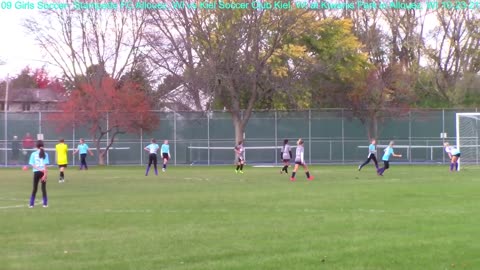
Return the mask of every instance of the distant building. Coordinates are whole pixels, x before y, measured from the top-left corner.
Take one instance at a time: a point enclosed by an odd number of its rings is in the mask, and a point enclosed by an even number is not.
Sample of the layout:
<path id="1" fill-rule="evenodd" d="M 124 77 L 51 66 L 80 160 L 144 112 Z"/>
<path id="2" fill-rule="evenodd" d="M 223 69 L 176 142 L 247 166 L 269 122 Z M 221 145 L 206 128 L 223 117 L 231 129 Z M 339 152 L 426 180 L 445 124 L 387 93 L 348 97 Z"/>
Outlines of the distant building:
<path id="1" fill-rule="evenodd" d="M 8 106 L 7 110 L 10 112 L 41 111 L 56 110 L 60 102 L 64 102 L 67 98 L 64 94 L 59 92 L 52 89 L 10 89 L 8 95 Z M 0 89 L 0 111 L 5 111 L 5 89 Z"/>

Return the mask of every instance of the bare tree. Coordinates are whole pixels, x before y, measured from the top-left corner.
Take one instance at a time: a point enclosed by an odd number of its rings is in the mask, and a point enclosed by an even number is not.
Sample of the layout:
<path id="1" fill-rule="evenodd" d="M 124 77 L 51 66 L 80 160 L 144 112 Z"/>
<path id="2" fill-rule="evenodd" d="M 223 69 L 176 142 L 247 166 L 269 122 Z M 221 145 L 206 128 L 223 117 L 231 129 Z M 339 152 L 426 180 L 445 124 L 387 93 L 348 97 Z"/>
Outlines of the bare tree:
<path id="1" fill-rule="evenodd" d="M 434 44 L 428 47 L 427 55 L 432 64 L 435 75 L 435 83 L 436 89 L 443 97 L 451 102 L 456 103 L 461 102 L 463 97 L 462 93 L 457 89 L 457 85 L 466 75 L 479 73 L 480 69 L 480 56 L 478 53 L 480 46 L 479 14 L 473 10 L 465 9 L 438 9 L 436 13 L 439 24 L 429 35 L 434 40 Z M 462 86 L 466 83 L 462 81 Z"/>
<path id="2" fill-rule="evenodd" d="M 154 9 L 148 11 L 147 29 L 145 36 L 150 51 L 146 54 L 151 65 L 158 75 L 168 80 L 164 80 L 157 93 L 159 100 L 165 103 L 173 105 L 173 109 L 203 111 L 208 109 L 211 94 L 204 78 L 205 78 L 199 69 L 201 65 L 196 51 L 196 47 L 192 45 L 193 37 L 195 28 L 199 28 L 194 25 L 200 23 L 199 16 L 199 9 L 194 9 L 185 7 L 166 10 Z"/>
<path id="3" fill-rule="evenodd" d="M 74 1 L 68 0 L 69 8 L 61 9 L 49 9 L 41 10 L 39 16 L 27 19 L 24 25 L 47 56 L 47 61 L 61 68 L 67 82 L 75 83 L 78 76 L 86 78 L 87 69 L 92 66 L 99 65 L 113 78 L 118 80 L 125 73 L 134 68 L 141 58 L 143 41 L 143 33 L 145 26 L 145 15 L 143 10 L 139 9 L 115 8 L 104 9 L 98 8 L 74 8 Z M 86 5 L 121 5 L 106 1 L 80 3 Z"/>

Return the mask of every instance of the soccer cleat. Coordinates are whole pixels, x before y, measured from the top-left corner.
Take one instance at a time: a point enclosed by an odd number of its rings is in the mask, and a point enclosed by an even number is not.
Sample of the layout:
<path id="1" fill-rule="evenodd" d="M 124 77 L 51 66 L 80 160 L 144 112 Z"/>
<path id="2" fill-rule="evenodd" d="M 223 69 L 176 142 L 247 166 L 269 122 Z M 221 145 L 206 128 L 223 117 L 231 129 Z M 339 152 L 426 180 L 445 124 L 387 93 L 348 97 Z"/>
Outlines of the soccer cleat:
<path id="1" fill-rule="evenodd" d="M 29 205 L 28 208 L 34 208 L 34 205 Z"/>
<path id="2" fill-rule="evenodd" d="M 290 181 L 294 182 L 292 181 L 295 181 L 295 178 L 293 177 L 291 177 L 290 180 Z"/>
<path id="3" fill-rule="evenodd" d="M 361 165 L 358 166 L 358 171 L 362 170 L 361 169 Z"/>
<path id="4" fill-rule="evenodd" d="M 166 171 L 165 168 L 162 168 L 162 172 L 165 172 Z"/>
<path id="5" fill-rule="evenodd" d="M 43 205 L 43 208 L 48 208 L 48 205 Z"/>
<path id="6" fill-rule="evenodd" d="M 311 181 L 315 179 L 314 178 L 313 176 L 309 176 L 311 177 L 307 178 L 307 180 Z"/>
<path id="7" fill-rule="evenodd" d="M 239 173 L 243 174 L 244 173 L 241 169 L 239 172 Z"/>
<path id="8" fill-rule="evenodd" d="M 235 170 L 235 172 L 237 175 L 239 171 L 237 170 Z"/>

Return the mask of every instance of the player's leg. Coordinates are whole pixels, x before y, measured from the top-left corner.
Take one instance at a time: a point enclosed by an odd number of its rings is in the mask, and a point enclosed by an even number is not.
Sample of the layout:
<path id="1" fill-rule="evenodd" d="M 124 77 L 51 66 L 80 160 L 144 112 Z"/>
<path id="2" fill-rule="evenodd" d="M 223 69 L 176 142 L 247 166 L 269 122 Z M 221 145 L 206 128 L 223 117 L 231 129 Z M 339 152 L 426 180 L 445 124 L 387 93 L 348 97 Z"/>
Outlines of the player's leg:
<path id="1" fill-rule="evenodd" d="M 156 175 L 158 175 L 157 163 L 158 163 L 157 159 L 157 155 L 156 154 L 152 154 L 153 158 L 153 162 L 152 160 L 154 166 L 155 174 Z"/>
<path id="2" fill-rule="evenodd" d="M 302 164 L 304 170 L 307 178 L 308 180 L 312 180 L 314 179 L 313 176 L 310 175 L 309 170 L 306 164 Z"/>
<path id="3" fill-rule="evenodd" d="M 371 155 L 369 155 L 366 161 L 360 165 L 359 164 L 358 171 L 359 171 L 366 165 L 370 162 L 371 158 Z"/>
<path id="4" fill-rule="evenodd" d="M 385 171 L 386 170 L 389 168 L 389 162 L 384 160 L 383 163 L 384 161 L 384 167 L 381 168 L 377 170 L 377 174 L 379 175 L 383 175 L 383 174 Z"/>
<path id="5" fill-rule="evenodd" d="M 85 170 L 88 170 L 88 166 L 86 160 L 87 154 L 84 154 L 84 166 Z"/>
<path id="6" fill-rule="evenodd" d="M 153 162 L 152 155 L 153 154 L 149 154 L 149 158 L 148 163 L 145 174 L 145 176 L 148 176 L 149 171 L 152 163 Z"/>
<path id="7" fill-rule="evenodd" d="M 30 200 L 29 206 L 31 209 L 34 205 L 36 195 L 38 187 L 39 182 L 42 174 L 40 173 L 42 172 L 34 172 L 33 179 L 33 187 Z"/>
<path id="8" fill-rule="evenodd" d="M 379 167 L 378 162 L 375 155 L 373 154 L 372 153 L 371 158 L 374 162 L 376 169 L 378 170 Z"/>
<path id="9" fill-rule="evenodd" d="M 290 164 L 289 159 L 287 159 L 286 161 L 285 159 L 285 163 L 284 170 L 287 175 L 288 173 L 288 168 Z"/>
<path id="10" fill-rule="evenodd" d="M 81 154 L 80 156 L 81 160 L 81 164 L 80 169 L 85 168 L 86 170 L 86 154 Z"/>
<path id="11" fill-rule="evenodd" d="M 452 161 L 453 167 L 455 170 L 456 171 L 458 171 L 458 155 L 457 157 L 456 155 L 452 157 Z"/>
<path id="12" fill-rule="evenodd" d="M 237 158 L 236 167 L 235 172 L 238 173 L 240 168 L 241 159 L 239 158 Z"/>
<path id="13" fill-rule="evenodd" d="M 241 158 L 240 165 L 240 171 L 238 172 L 243 173 L 243 170 L 244 162 L 243 158 Z"/>
<path id="14" fill-rule="evenodd" d="M 296 162 L 294 168 L 290 179 L 291 181 L 295 181 L 295 176 L 299 166 L 299 163 Z"/>
<path id="15" fill-rule="evenodd" d="M 164 153 L 162 154 L 163 158 L 163 164 L 162 171 L 165 172 L 167 167 L 168 159 L 168 153 Z"/>
<path id="16" fill-rule="evenodd" d="M 41 181 L 42 194 L 43 202 L 43 207 L 48 207 L 48 200 L 46 187 L 47 181 Z M 43 173 L 41 174 L 42 176 L 43 178 Z"/>

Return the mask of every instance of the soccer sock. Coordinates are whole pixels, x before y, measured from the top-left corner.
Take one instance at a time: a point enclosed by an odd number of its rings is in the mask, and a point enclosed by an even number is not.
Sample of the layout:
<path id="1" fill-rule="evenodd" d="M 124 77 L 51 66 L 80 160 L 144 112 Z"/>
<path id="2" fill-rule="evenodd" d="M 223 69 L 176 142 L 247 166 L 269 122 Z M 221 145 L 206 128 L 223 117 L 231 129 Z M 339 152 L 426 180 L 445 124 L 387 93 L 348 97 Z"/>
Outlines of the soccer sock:
<path id="1" fill-rule="evenodd" d="M 166 169 L 166 164 L 163 164 L 163 169 Z"/>
<path id="2" fill-rule="evenodd" d="M 237 165 L 236 170 L 238 171 L 240 167 L 240 165 Z"/>
<path id="3" fill-rule="evenodd" d="M 157 166 L 155 163 L 154 166 L 155 174 L 158 175 L 158 171 Z"/>
<path id="4" fill-rule="evenodd" d="M 146 171 L 145 175 L 149 175 L 148 174 L 150 168 L 150 165 L 148 165 L 146 169 Z"/>
<path id="5" fill-rule="evenodd" d="M 243 164 L 240 165 L 240 170 L 243 170 Z"/>
<path id="6" fill-rule="evenodd" d="M 295 178 L 296 172 L 292 172 L 292 176 L 290 177 Z"/>
<path id="7" fill-rule="evenodd" d="M 33 206 L 34 205 L 35 197 L 33 194 L 30 199 L 30 204 L 29 205 Z"/>
<path id="8" fill-rule="evenodd" d="M 285 165 L 284 169 L 287 174 L 288 174 L 288 165 Z"/>
<path id="9" fill-rule="evenodd" d="M 307 170 L 306 174 L 307 178 L 310 178 L 310 174 Z"/>
<path id="10" fill-rule="evenodd" d="M 43 197 L 43 205 L 48 205 L 48 198 L 47 197 Z"/>
<path id="11" fill-rule="evenodd" d="M 450 165 L 450 171 L 453 171 L 453 169 L 455 165 L 456 164 L 452 163 Z"/>
<path id="12" fill-rule="evenodd" d="M 455 165 L 455 170 L 458 171 L 458 162 L 456 162 Z"/>
<path id="13" fill-rule="evenodd" d="M 60 172 L 60 176 L 63 180 L 64 176 L 64 172 Z"/>

